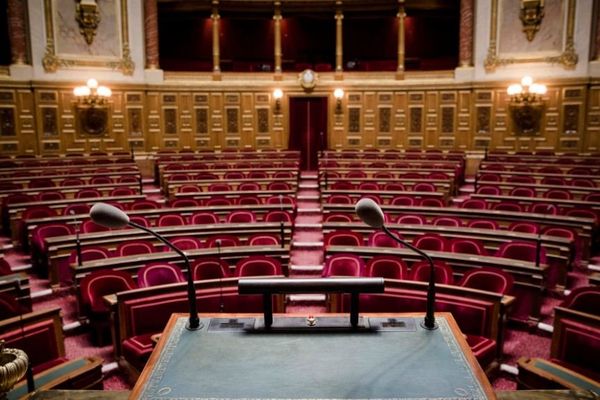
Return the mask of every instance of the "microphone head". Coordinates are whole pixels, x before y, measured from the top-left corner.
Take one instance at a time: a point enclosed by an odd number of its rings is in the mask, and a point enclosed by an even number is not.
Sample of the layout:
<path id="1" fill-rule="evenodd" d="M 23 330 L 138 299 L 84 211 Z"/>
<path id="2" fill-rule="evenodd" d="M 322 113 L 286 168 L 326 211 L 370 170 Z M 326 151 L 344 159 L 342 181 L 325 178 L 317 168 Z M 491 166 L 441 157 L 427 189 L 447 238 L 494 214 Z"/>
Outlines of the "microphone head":
<path id="1" fill-rule="evenodd" d="M 369 198 L 361 198 L 356 204 L 355 209 L 356 213 L 362 221 L 371 227 L 376 228 L 382 228 L 384 225 L 384 216 L 383 212 L 379 206 L 376 202 Z"/>
<path id="2" fill-rule="evenodd" d="M 90 211 L 90 216 L 92 220 L 96 223 L 105 227 L 112 228 L 119 228 L 125 226 L 129 223 L 129 219 L 128 215 L 121 210 L 111 205 L 104 203 L 97 203 L 93 205 Z"/>

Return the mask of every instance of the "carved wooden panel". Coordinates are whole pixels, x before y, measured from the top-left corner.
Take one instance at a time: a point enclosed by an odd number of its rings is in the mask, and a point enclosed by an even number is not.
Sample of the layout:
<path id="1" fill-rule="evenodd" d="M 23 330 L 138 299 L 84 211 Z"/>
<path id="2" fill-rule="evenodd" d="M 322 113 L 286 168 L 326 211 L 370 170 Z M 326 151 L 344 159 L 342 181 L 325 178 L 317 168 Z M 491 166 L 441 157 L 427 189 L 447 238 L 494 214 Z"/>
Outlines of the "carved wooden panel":
<path id="1" fill-rule="evenodd" d="M 0 136 L 16 136 L 15 121 L 15 112 L 14 108 L 10 107 L 0 107 Z"/>
<path id="2" fill-rule="evenodd" d="M 447 106 L 448 107 L 441 107 L 441 131 L 443 134 L 450 133 L 454 133 L 455 119 L 455 107 L 451 107 Z"/>
<path id="3" fill-rule="evenodd" d="M 390 132 L 391 130 L 391 117 L 392 109 L 389 107 L 380 107 L 379 110 L 379 132 L 386 133 Z"/>
<path id="4" fill-rule="evenodd" d="M 475 131 L 479 134 L 490 134 L 491 114 L 491 107 L 485 106 L 477 106 L 476 109 L 476 127 Z"/>
<path id="5" fill-rule="evenodd" d="M 129 137 L 139 137 L 143 136 L 143 118 L 142 109 L 138 107 L 134 108 L 128 108 L 127 113 L 128 125 Z"/>
<path id="6" fill-rule="evenodd" d="M 261 107 L 263 108 L 258 108 L 256 109 L 257 117 L 257 133 L 268 133 L 269 131 L 269 108 L 267 108 Z"/>
<path id="7" fill-rule="evenodd" d="M 9 104 L 14 102 L 14 95 L 12 91 L 0 91 L 0 103 L 5 104 Z"/>
<path id="8" fill-rule="evenodd" d="M 196 108 L 195 110 L 196 128 L 196 134 L 207 134 L 208 132 L 208 108 L 202 107 L 200 108 Z"/>
<path id="9" fill-rule="evenodd" d="M 57 122 L 58 115 L 56 107 L 41 107 L 42 123 L 42 135 L 45 137 L 49 137 L 56 136 L 59 134 Z"/>
<path id="10" fill-rule="evenodd" d="M 352 133 L 356 133 L 360 132 L 360 115 L 361 109 L 357 107 L 349 107 L 348 110 L 348 131 Z"/>
<path id="11" fill-rule="evenodd" d="M 208 102 L 208 95 L 206 94 L 195 94 L 194 97 L 194 103 L 199 104 L 207 104 Z"/>
<path id="12" fill-rule="evenodd" d="M 239 133 L 239 109 L 230 107 L 226 109 L 226 132 L 229 133 Z"/>
<path id="13" fill-rule="evenodd" d="M 563 133 L 567 135 L 573 135 L 577 134 L 579 130 L 578 127 L 578 123 L 580 115 L 580 105 L 576 104 L 565 104 L 563 110 L 564 114 Z"/>
<path id="14" fill-rule="evenodd" d="M 177 134 L 177 110 L 174 108 L 165 108 L 163 111 L 164 124 L 165 134 Z"/>
<path id="15" fill-rule="evenodd" d="M 409 120 L 409 133 L 422 133 L 423 129 L 423 107 L 410 107 Z M 416 94 L 412 94 L 411 96 L 416 96 Z"/>

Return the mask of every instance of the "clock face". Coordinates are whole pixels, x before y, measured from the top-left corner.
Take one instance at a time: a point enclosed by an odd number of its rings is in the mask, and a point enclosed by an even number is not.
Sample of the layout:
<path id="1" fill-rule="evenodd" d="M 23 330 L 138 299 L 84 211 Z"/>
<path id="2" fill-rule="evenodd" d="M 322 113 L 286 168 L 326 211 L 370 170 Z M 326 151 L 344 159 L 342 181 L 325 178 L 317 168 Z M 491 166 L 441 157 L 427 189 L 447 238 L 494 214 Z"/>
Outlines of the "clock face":
<path id="1" fill-rule="evenodd" d="M 303 70 L 300 74 L 299 78 L 301 86 L 305 89 L 310 89 L 314 88 L 317 82 L 317 77 L 315 72 L 309 69 Z"/>

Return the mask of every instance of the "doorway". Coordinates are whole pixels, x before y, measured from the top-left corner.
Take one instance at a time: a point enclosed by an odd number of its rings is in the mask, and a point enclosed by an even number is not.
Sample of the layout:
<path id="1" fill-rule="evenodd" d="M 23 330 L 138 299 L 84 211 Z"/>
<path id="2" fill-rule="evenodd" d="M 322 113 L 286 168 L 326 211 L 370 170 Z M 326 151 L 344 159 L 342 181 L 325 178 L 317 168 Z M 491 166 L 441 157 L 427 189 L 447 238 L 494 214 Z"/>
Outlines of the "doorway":
<path id="1" fill-rule="evenodd" d="M 316 170 L 318 167 L 318 152 L 327 149 L 327 119 L 328 101 L 327 97 L 291 97 L 289 106 L 290 114 L 290 126 L 289 149 L 300 151 L 300 166 L 301 170 Z"/>

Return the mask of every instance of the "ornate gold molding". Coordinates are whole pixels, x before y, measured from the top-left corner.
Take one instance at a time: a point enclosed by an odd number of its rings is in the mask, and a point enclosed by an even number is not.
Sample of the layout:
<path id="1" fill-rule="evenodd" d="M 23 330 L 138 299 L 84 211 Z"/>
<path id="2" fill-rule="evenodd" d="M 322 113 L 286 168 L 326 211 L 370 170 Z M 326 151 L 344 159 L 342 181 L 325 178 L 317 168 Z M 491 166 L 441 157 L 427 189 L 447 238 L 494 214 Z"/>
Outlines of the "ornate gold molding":
<path id="1" fill-rule="evenodd" d="M 560 64 L 566 69 L 574 69 L 578 61 L 578 56 L 575 50 L 574 37 L 575 10 L 576 6 L 576 0 L 567 0 L 567 17 L 566 38 L 564 47 L 561 53 L 556 55 L 535 57 L 526 57 L 520 58 L 512 57 L 503 58 L 498 53 L 498 43 L 497 39 L 498 31 L 498 18 L 499 0 L 492 0 L 491 9 L 490 32 L 490 40 L 487 55 L 484 61 L 484 66 L 487 72 L 493 72 L 499 66 L 523 63 L 543 62 L 553 64 Z"/>
<path id="2" fill-rule="evenodd" d="M 528 41 L 532 41 L 539 30 L 544 16 L 544 0 L 521 0 L 521 4 L 520 19 L 523 25 L 523 31 L 526 35 Z"/>
<path id="3" fill-rule="evenodd" d="M 83 36 L 87 44 L 91 45 L 96 34 L 96 31 L 101 20 L 99 9 L 95 0 L 80 0 L 76 6 L 76 20 L 79 24 L 80 32 Z"/>
<path id="4" fill-rule="evenodd" d="M 44 0 L 44 8 L 46 43 L 45 53 L 42 62 L 45 72 L 54 73 L 60 68 L 87 67 L 106 68 L 121 72 L 125 75 L 132 75 L 134 71 L 135 65 L 132 59 L 129 45 L 128 24 L 127 0 L 115 0 L 120 2 L 121 41 L 122 53 L 120 58 L 98 60 L 73 57 L 63 57 L 56 53 L 55 39 L 54 19 L 53 0 Z"/>

